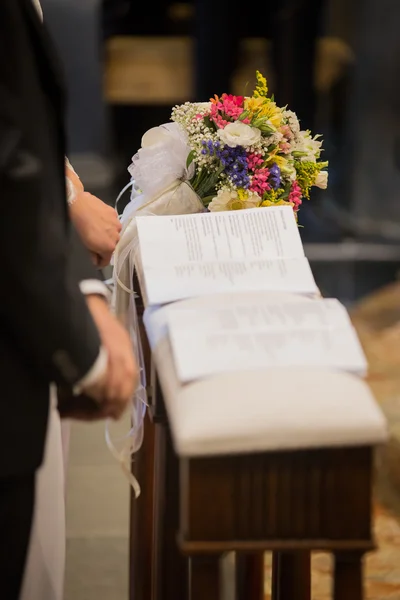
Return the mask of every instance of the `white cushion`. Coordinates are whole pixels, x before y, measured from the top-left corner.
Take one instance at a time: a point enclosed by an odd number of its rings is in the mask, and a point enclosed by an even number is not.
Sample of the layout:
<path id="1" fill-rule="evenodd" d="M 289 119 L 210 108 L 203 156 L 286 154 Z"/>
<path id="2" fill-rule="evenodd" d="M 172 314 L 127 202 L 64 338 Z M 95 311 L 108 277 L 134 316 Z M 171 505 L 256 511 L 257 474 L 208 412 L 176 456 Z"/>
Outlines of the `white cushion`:
<path id="1" fill-rule="evenodd" d="M 145 323 L 163 393 L 176 451 L 180 456 L 197 456 L 325 447 L 368 445 L 378 445 L 387 439 L 386 421 L 366 383 L 357 377 L 345 373 L 312 368 L 279 368 L 223 374 L 182 386 L 177 377 L 166 325 L 166 316 L 168 311 L 207 303 L 227 305 L 231 295 L 225 294 L 217 297 L 187 300 L 156 309 L 148 309 L 145 314 Z M 266 293 L 266 301 L 280 297 L 286 301 L 299 300 L 298 296 Z"/>

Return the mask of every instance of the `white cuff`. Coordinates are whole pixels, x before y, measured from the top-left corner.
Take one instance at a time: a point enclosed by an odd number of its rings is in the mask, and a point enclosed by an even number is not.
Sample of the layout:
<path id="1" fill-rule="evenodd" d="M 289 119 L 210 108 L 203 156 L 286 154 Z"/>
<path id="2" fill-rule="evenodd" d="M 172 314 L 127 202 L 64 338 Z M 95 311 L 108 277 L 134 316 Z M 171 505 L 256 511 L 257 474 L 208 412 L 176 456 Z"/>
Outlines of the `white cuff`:
<path id="1" fill-rule="evenodd" d="M 43 21 L 43 13 L 39 0 L 33 0 L 33 3 L 36 9 L 41 20 Z"/>
<path id="2" fill-rule="evenodd" d="M 75 187 L 72 182 L 68 177 L 66 177 L 66 181 L 67 199 L 68 206 L 72 205 L 76 199 L 76 191 Z"/>
<path id="3" fill-rule="evenodd" d="M 79 285 L 81 293 L 86 296 L 91 295 L 100 295 L 104 297 L 108 302 L 110 299 L 110 292 L 106 285 L 102 281 L 95 279 L 82 280 Z"/>
<path id="4" fill-rule="evenodd" d="M 74 202 L 75 202 L 77 194 L 75 187 L 71 180 L 66 176 L 67 198 L 67 202 L 70 207 Z M 79 179 L 79 177 L 75 170 L 72 166 L 68 158 L 65 155 L 65 166 L 75 174 L 78 179 Z"/>
<path id="5" fill-rule="evenodd" d="M 84 389 L 94 385 L 106 374 L 108 361 L 108 354 L 105 348 L 101 347 L 97 359 L 88 372 L 83 378 L 76 383 L 73 389 L 74 395 L 79 395 Z"/>
<path id="6" fill-rule="evenodd" d="M 75 395 L 79 395 L 84 389 L 93 385 L 101 378 L 103 377 L 107 369 L 108 355 L 106 350 L 101 346 L 98 357 L 86 375 L 76 383 L 73 390 Z M 87 295 L 102 295 L 108 302 L 109 298 L 109 291 L 105 284 L 96 279 L 82 280 L 79 285 L 82 294 Z"/>
<path id="7" fill-rule="evenodd" d="M 65 166 L 69 169 L 80 179 L 78 175 L 70 162 L 68 158 L 68 157 L 65 156 Z"/>

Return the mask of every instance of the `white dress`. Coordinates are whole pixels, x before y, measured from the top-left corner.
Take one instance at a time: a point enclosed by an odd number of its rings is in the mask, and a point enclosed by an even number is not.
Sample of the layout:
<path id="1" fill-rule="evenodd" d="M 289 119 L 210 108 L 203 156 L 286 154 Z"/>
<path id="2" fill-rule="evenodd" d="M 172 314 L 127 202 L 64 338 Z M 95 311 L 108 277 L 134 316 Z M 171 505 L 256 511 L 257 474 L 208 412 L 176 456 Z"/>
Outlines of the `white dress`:
<path id="1" fill-rule="evenodd" d="M 34 516 L 29 550 L 20 600 L 62 600 L 63 594 L 65 562 L 65 487 L 66 475 L 64 466 L 66 462 L 69 433 L 69 423 L 62 424 L 56 406 L 56 394 L 53 387 L 50 393 L 50 409 L 44 461 L 37 473 Z M 63 443 L 62 427 L 66 442 L 64 450 Z"/>

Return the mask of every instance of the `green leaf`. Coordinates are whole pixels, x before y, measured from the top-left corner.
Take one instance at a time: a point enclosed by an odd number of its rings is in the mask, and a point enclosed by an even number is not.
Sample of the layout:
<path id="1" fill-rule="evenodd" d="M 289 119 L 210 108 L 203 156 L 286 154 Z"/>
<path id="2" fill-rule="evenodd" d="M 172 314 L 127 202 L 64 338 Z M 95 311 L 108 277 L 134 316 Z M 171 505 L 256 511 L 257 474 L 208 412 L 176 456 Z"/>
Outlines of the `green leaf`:
<path id="1" fill-rule="evenodd" d="M 243 121 L 244 119 L 248 118 L 250 114 L 249 111 L 243 111 L 243 112 L 239 117 L 239 121 Z"/>
<path id="2" fill-rule="evenodd" d="M 279 198 L 279 199 L 286 200 L 288 199 L 290 192 L 290 186 L 288 186 L 282 193 Z"/>
<path id="3" fill-rule="evenodd" d="M 195 190 L 201 198 L 208 196 L 210 194 L 215 192 L 215 188 L 218 181 L 223 170 L 223 166 L 215 172 L 210 174 L 198 183 L 197 189 L 196 187 Z"/>
<path id="4" fill-rule="evenodd" d="M 213 199 L 216 195 L 216 193 L 209 195 L 201 199 L 201 200 L 205 207 L 209 207 L 208 206 Z"/>
<path id="5" fill-rule="evenodd" d="M 216 132 L 217 128 L 215 124 L 210 118 L 209 116 L 205 116 L 203 120 L 204 124 L 211 130 Z"/>
<path id="6" fill-rule="evenodd" d="M 193 161 L 196 154 L 194 150 L 192 150 L 189 154 L 187 158 L 186 164 L 186 168 L 190 168 L 189 167 Z"/>
<path id="7" fill-rule="evenodd" d="M 265 122 L 262 122 L 258 127 L 262 133 L 266 134 L 270 134 L 275 132 L 275 129 L 269 125 Z"/>

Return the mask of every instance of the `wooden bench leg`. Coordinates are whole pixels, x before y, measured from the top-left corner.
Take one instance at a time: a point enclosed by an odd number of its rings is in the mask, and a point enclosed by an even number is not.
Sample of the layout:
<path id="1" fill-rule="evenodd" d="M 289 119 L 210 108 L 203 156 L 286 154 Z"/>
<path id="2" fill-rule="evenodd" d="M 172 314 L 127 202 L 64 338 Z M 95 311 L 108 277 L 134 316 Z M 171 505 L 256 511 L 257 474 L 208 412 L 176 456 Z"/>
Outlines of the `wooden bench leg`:
<path id="1" fill-rule="evenodd" d="M 310 600 L 311 596 L 311 558 L 309 552 L 273 552 L 273 558 L 272 581 L 272 600 Z"/>
<path id="2" fill-rule="evenodd" d="M 253 554 L 236 554 L 236 600 L 264 600 L 264 553 L 257 553 Z"/>
<path id="3" fill-rule="evenodd" d="M 359 552 L 352 552 L 341 552 L 335 553 L 334 584 L 334 600 L 363 600 L 363 579 L 362 572 L 363 554 Z"/>
<path id="4" fill-rule="evenodd" d="M 153 558 L 152 573 L 152 600 L 187 600 L 187 559 L 178 551 L 177 536 L 179 517 L 179 463 L 172 447 L 172 443 L 168 427 L 157 423 L 156 428 L 155 459 L 155 477 L 154 524 Z"/>
<path id="5" fill-rule="evenodd" d="M 189 561 L 189 600 L 222 600 L 222 588 L 220 574 L 220 559 L 219 555 L 201 556 L 191 557 Z"/>

